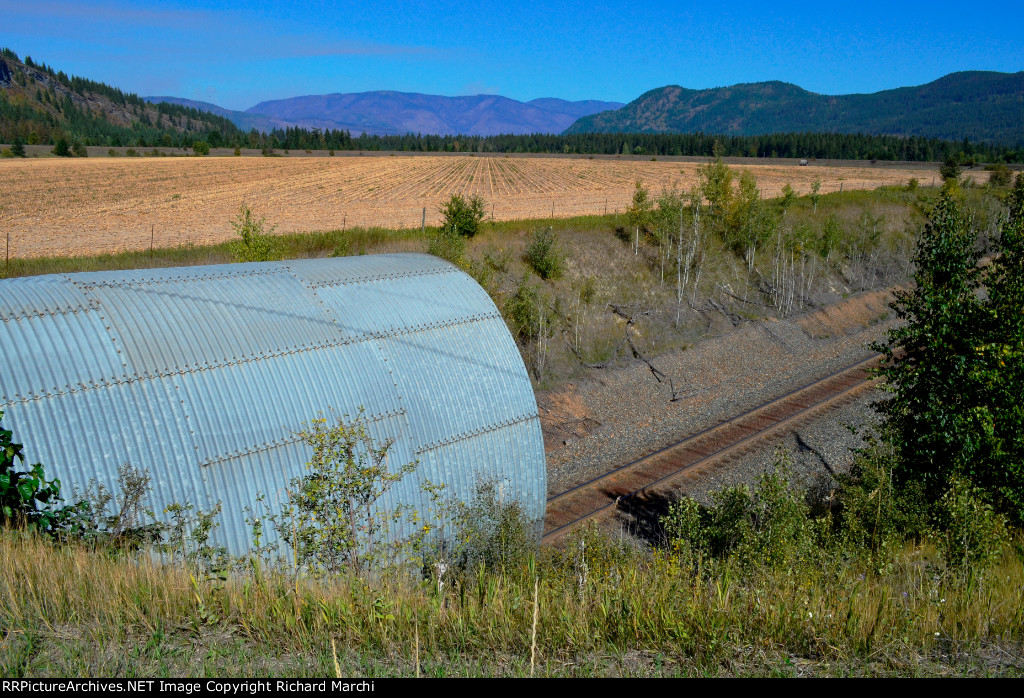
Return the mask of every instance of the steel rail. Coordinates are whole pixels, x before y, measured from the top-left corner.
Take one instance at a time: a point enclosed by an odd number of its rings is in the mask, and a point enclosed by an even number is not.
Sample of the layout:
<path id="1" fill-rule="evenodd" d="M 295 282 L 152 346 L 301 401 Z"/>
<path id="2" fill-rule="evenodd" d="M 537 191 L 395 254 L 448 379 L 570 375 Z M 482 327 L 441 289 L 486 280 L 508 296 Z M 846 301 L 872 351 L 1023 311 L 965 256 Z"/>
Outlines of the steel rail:
<path id="1" fill-rule="evenodd" d="M 783 427 L 806 417 L 869 385 L 870 379 L 864 378 L 851 385 L 830 392 L 820 399 L 806 405 L 795 405 L 796 410 L 746 434 L 730 440 L 723 446 L 663 476 L 656 478 L 609 501 L 609 495 L 596 491 L 598 485 L 624 476 L 659 458 L 671 455 L 673 451 L 685 451 L 688 447 L 732 426 L 739 426 L 759 413 L 782 405 L 796 396 L 820 389 L 831 381 L 854 373 L 879 360 L 884 355 L 874 354 L 781 395 L 759 404 L 729 419 L 711 426 L 654 452 L 548 498 L 548 520 L 552 512 L 550 506 L 574 497 L 589 495 L 593 498 L 603 498 L 604 503 L 586 513 L 543 534 L 542 543 L 552 543 L 582 523 L 613 511 L 621 501 L 646 493 L 653 488 L 666 484 L 688 472 L 722 458 L 745 446 L 769 436 Z"/>

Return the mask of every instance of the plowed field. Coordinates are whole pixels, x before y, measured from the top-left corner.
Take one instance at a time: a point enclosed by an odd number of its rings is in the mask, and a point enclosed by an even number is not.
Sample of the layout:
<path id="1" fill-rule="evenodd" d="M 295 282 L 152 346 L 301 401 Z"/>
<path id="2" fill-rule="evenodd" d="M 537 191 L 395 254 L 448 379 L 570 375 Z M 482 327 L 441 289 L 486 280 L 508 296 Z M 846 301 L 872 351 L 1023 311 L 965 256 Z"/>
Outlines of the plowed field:
<path id="1" fill-rule="evenodd" d="M 0 244 L 8 231 L 12 258 L 109 252 L 150 247 L 152 233 L 155 246 L 220 242 L 234 235 L 230 224 L 243 201 L 282 233 L 360 226 L 419 227 L 424 207 L 428 226 L 439 221 L 438 204 L 452 193 L 483 196 L 488 205 L 488 214 L 499 220 L 596 214 L 624 209 L 630 202 L 635 180 L 642 180 L 653 193 L 676 184 L 688 189 L 695 184 L 698 163 L 528 157 L 379 156 L 324 158 L 124 158 L 9 160 L 0 163 Z M 822 179 L 822 192 L 904 183 L 913 176 L 928 184 L 935 171 L 920 168 L 750 165 L 764 196 L 776 196 L 787 181 L 801 194 L 807 193 L 815 176 Z"/>

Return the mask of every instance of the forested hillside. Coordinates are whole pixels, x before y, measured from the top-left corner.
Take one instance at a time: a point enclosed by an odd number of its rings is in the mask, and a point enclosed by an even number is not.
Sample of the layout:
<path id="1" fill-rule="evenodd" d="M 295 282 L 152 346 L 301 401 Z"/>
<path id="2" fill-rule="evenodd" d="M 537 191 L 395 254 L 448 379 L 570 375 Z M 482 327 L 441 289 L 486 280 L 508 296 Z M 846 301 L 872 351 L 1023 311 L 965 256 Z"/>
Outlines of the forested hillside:
<path id="1" fill-rule="evenodd" d="M 232 122 L 224 118 L 184 106 L 168 104 L 148 104 L 136 95 L 98 82 L 65 74 L 26 56 L 23 63 L 12 50 L 0 50 L 0 143 L 54 144 L 61 140 L 88 145 L 191 146 L 195 140 L 203 140 L 215 145 L 228 140 L 235 140 L 241 135 Z"/>
<path id="2" fill-rule="evenodd" d="M 775 81 L 737 85 L 697 91 L 673 85 L 651 90 L 620 109 L 580 118 L 566 133 L 621 132 L 647 133 L 696 132 L 742 135 L 805 132 L 915 136 L 1018 146 L 1024 143 L 1024 72 L 1010 73 L 973 71 L 953 73 L 925 85 L 886 90 L 870 94 L 818 95 L 791 84 Z"/>

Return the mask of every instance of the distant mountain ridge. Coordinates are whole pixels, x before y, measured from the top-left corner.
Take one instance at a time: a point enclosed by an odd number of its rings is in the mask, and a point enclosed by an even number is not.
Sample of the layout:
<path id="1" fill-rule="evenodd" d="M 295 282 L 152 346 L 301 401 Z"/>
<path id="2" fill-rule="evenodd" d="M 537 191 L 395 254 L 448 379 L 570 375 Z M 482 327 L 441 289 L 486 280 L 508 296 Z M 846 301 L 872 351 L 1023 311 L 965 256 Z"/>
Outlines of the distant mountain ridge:
<path id="1" fill-rule="evenodd" d="M 581 116 L 624 106 L 620 103 L 591 100 L 574 102 L 553 98 L 540 98 L 525 103 L 498 95 L 483 95 L 452 97 L 390 91 L 313 95 L 261 102 L 246 112 L 261 114 L 307 128 L 347 129 L 354 135 L 365 132 L 371 135 L 403 135 L 409 133 L 440 135 L 481 135 L 544 133 L 561 133 Z"/>
<path id="2" fill-rule="evenodd" d="M 249 131 L 254 128 L 258 131 L 269 132 L 276 128 L 284 128 L 295 125 L 291 123 L 259 114 L 227 109 L 212 103 L 207 102 L 169 96 L 148 96 L 143 99 L 150 103 L 164 103 L 175 104 L 207 112 L 229 119 L 240 129 L 244 131 Z"/>
<path id="3" fill-rule="evenodd" d="M 868 94 L 820 95 L 780 81 L 738 84 L 728 87 L 694 90 L 672 85 L 652 90 L 621 108 L 581 117 L 564 133 L 688 133 L 697 132 L 743 136 L 799 132 L 823 132 L 926 136 L 951 140 L 968 140 L 1015 146 L 1024 143 L 1024 72 L 1009 73 L 969 71 L 950 74 L 924 85 L 892 89 Z"/>

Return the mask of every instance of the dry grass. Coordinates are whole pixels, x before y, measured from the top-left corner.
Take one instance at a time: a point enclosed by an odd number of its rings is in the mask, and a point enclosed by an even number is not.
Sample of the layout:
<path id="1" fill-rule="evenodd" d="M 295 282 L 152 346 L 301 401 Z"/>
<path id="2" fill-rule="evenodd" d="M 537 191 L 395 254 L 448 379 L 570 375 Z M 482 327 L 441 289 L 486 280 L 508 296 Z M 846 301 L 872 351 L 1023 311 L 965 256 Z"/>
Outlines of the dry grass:
<path id="1" fill-rule="evenodd" d="M 629 205 L 635 180 L 642 180 L 654 193 L 677 184 L 688 189 L 696 183 L 697 162 L 681 162 L 541 157 L 476 157 L 468 155 L 312 158 L 174 158 L 16 159 L 0 162 L 0 245 L 9 231 L 12 258 L 106 253 L 192 244 L 203 245 L 225 241 L 234 234 L 229 224 L 243 202 L 278 225 L 281 233 L 361 227 L 419 228 L 425 207 L 427 226 L 439 223 L 438 204 L 452 193 L 483 196 L 497 221 L 612 213 Z M 919 165 L 912 168 L 857 166 L 834 167 L 749 164 L 765 197 L 776 196 L 786 182 L 805 195 L 815 177 L 822 178 L 822 193 L 904 183 L 914 176 L 927 183 L 934 172 Z"/>
<path id="2" fill-rule="evenodd" d="M 475 573 L 444 586 L 401 578 L 374 582 L 339 577 L 326 582 L 281 575 L 241 574 L 222 583 L 179 568 L 160 567 L 145 559 L 118 558 L 5 532 L 0 535 L 0 672 L 3 676 L 190 675 L 333 675 L 335 643 L 342 671 L 365 675 L 412 675 L 418 659 L 426 675 L 526 675 L 530 670 L 535 585 L 538 579 L 537 674 L 576 676 L 694 674 L 856 674 L 883 675 L 1020 674 L 1024 571 L 1019 550 L 1007 549 L 1003 562 L 982 579 L 968 583 L 943 575 L 930 548 L 908 547 L 889 568 L 880 571 L 837 560 L 793 570 L 762 570 L 747 574 L 728 564 L 709 565 L 697 572 L 666 555 L 619 549 L 610 540 L 593 537 L 513 570 Z"/>

